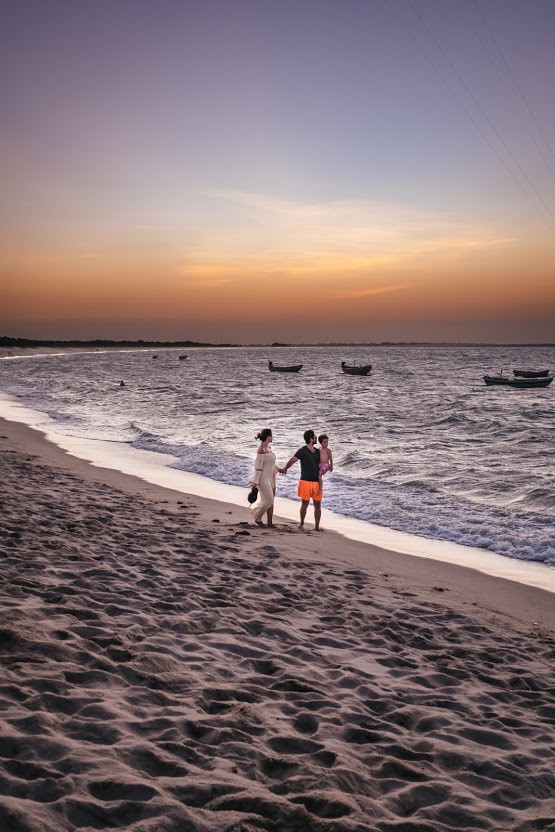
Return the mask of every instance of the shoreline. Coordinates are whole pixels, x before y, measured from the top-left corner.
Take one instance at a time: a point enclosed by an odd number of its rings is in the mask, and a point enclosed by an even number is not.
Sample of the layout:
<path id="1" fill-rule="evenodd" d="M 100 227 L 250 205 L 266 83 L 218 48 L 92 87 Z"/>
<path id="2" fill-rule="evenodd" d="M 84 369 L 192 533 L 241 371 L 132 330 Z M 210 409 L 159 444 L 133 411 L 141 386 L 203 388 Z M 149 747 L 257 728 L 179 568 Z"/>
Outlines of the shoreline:
<path id="1" fill-rule="evenodd" d="M 56 423 L 46 414 L 27 407 L 16 397 L 0 392 L 0 417 L 40 432 L 48 442 L 75 458 L 102 469 L 115 471 L 137 477 L 145 482 L 182 494 L 190 495 L 241 508 L 246 504 L 246 489 L 239 486 L 233 486 L 193 473 L 171 467 L 176 458 L 171 455 L 135 449 L 124 443 L 73 437 L 58 433 Z M 323 507 L 323 522 L 326 529 L 345 538 L 395 553 L 453 565 L 476 571 L 481 574 L 516 582 L 555 594 L 555 570 L 544 563 L 517 559 L 445 540 L 430 539 L 338 514 Z M 283 520 L 296 524 L 298 516 L 298 502 L 277 495 L 275 503 L 275 515 Z M 250 520 L 250 512 L 245 515 Z"/>
<path id="2" fill-rule="evenodd" d="M 184 492 L 149 482 L 138 476 L 93 464 L 70 453 L 47 439 L 44 433 L 21 422 L 10 421 L 0 416 L 0 429 L 2 448 L 8 443 L 13 450 L 37 459 L 42 464 L 71 473 L 84 482 L 99 484 L 164 506 L 172 512 L 179 511 L 185 498 L 198 514 L 200 526 L 207 530 L 224 530 L 241 525 L 254 540 L 281 547 L 285 556 L 313 562 L 331 563 L 336 566 L 361 569 L 383 587 L 395 587 L 397 591 L 417 593 L 419 598 L 451 610 L 479 613 L 485 622 L 496 624 L 501 620 L 509 627 L 522 631 L 555 633 L 555 608 L 552 591 L 480 572 L 470 567 L 394 551 L 371 543 L 346 537 L 332 530 L 322 534 L 297 532 L 295 520 L 276 518 L 280 524 L 278 531 L 259 529 L 253 525 L 249 509 L 236 504 Z"/>

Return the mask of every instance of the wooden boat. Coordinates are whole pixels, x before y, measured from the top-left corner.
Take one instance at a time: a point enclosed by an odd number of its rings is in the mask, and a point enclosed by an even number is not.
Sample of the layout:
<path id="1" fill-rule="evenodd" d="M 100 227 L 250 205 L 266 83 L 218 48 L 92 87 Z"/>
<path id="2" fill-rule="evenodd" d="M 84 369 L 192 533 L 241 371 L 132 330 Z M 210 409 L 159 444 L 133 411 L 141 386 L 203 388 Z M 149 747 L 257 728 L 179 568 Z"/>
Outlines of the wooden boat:
<path id="1" fill-rule="evenodd" d="M 346 362 L 342 361 L 341 366 L 343 373 L 351 375 L 358 375 L 367 376 L 370 372 L 372 368 L 372 364 L 366 365 L 348 365 Z"/>
<path id="2" fill-rule="evenodd" d="M 549 376 L 550 372 L 549 370 L 520 370 L 514 369 L 513 373 L 515 377 L 530 378 L 538 378 L 545 377 Z"/>
<path id="3" fill-rule="evenodd" d="M 492 386 L 496 385 L 509 386 L 515 388 L 543 388 L 549 386 L 553 380 L 553 376 L 525 378 L 518 377 L 512 378 L 500 374 L 495 376 L 484 375 L 484 380 L 487 386 Z"/>
<path id="4" fill-rule="evenodd" d="M 274 365 L 272 361 L 268 361 L 268 367 L 271 372 L 287 372 L 291 373 L 300 371 L 303 365 L 301 364 L 296 365 L 280 366 Z"/>

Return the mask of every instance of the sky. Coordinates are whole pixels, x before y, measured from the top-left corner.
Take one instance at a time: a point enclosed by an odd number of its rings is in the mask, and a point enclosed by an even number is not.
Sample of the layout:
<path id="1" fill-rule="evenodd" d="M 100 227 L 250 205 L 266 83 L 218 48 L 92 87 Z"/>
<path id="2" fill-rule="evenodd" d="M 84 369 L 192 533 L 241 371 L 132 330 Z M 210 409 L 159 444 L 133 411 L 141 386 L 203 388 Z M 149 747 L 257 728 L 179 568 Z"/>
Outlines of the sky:
<path id="1" fill-rule="evenodd" d="M 0 40 L 0 335 L 34 338 L 195 340 L 232 343 L 424 341 L 555 342 L 555 2 L 549 0 L 174 0 L 20 0 L 3 6 Z"/>

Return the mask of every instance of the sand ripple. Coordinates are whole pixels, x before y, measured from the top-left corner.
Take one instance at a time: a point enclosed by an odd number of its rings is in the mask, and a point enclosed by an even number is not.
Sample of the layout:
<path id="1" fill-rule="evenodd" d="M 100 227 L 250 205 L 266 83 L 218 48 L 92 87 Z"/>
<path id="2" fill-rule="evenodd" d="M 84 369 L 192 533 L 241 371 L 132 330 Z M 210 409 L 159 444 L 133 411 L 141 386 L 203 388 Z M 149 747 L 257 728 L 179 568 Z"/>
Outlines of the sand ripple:
<path id="1" fill-rule="evenodd" d="M 141 832 L 297 832 L 444 832 L 448 830 L 509 830 L 519 832 L 550 829 L 555 812 L 553 644 L 546 638 L 497 630 L 405 592 L 376 586 L 365 572 L 280 557 L 278 535 L 245 534 L 246 528 L 233 526 L 202 527 L 184 503 L 178 513 L 107 487 L 92 485 L 14 453 L 4 453 L 2 471 L 0 566 L 0 829 L 4 832 L 47 832 L 125 828 Z"/>

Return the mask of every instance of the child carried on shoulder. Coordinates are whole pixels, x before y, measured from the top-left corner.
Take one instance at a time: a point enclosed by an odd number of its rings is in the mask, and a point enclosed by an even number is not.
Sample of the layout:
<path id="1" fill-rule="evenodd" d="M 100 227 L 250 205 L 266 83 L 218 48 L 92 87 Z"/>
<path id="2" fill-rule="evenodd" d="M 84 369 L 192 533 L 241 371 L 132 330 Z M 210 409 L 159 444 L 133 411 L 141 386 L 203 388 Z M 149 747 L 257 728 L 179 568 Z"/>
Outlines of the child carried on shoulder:
<path id="1" fill-rule="evenodd" d="M 323 476 L 327 473 L 333 471 L 333 459 L 332 452 L 328 445 L 329 439 L 326 434 L 323 434 L 318 437 L 320 457 L 319 472 L 319 477 L 320 493 L 323 494 Z"/>

